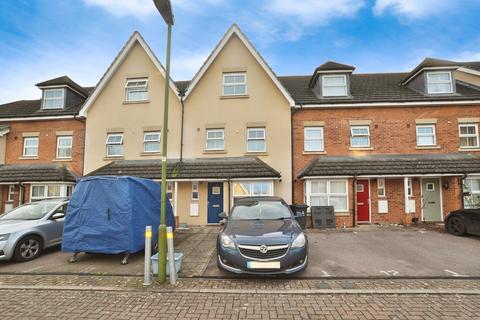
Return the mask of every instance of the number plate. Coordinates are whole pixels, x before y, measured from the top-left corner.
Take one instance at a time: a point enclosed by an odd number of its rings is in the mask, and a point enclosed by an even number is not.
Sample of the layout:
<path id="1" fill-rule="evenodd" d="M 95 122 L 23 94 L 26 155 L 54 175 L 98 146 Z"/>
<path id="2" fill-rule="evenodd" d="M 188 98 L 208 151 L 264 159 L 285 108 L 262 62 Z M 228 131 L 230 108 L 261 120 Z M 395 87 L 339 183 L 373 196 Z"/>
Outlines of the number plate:
<path id="1" fill-rule="evenodd" d="M 253 261 L 247 261 L 247 268 L 250 269 L 280 269 L 280 262 L 278 261 L 265 262 Z"/>

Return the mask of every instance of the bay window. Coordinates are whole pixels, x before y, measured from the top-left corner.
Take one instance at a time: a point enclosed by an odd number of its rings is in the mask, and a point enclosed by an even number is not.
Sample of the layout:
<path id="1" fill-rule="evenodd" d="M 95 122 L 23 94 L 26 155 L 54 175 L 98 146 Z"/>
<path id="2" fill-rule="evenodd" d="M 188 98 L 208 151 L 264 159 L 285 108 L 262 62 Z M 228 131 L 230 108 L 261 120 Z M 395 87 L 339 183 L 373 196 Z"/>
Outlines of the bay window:
<path id="1" fill-rule="evenodd" d="M 234 181 L 233 184 L 233 198 L 239 197 L 254 196 L 273 196 L 273 181 Z"/>

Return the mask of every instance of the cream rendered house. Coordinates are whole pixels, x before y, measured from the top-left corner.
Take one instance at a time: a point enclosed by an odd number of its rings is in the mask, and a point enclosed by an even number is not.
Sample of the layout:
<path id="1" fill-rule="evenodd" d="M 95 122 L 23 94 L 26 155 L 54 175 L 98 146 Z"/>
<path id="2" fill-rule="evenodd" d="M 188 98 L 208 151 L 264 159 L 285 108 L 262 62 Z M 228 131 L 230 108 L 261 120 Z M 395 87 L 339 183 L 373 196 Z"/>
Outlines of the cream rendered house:
<path id="1" fill-rule="evenodd" d="M 223 211 L 228 212 L 236 198 L 249 195 L 280 196 L 290 203 L 292 199 L 292 174 L 290 110 L 294 103 L 273 72 L 238 27 L 234 24 L 227 32 L 191 81 L 171 82 L 168 142 L 168 191 L 178 222 L 196 225 L 219 222 L 218 214 Z M 165 76 L 164 69 L 138 32 L 134 33 L 99 83 L 80 114 L 86 118 L 85 173 L 95 175 L 130 175 L 159 180 L 161 164 L 160 143 L 162 135 L 163 91 Z"/>

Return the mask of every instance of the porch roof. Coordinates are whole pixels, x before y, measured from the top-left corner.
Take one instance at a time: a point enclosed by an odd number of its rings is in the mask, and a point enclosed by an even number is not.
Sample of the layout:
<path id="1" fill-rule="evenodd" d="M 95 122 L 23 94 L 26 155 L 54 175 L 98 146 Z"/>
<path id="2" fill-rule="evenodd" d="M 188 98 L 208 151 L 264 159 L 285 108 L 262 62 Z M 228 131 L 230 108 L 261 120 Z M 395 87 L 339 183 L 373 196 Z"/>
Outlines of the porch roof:
<path id="1" fill-rule="evenodd" d="M 172 180 L 217 179 L 256 178 L 279 178 L 281 174 L 257 157 L 231 157 L 229 158 L 207 158 L 185 159 L 181 161 L 177 159 L 167 160 L 167 179 Z M 161 179 L 161 160 L 122 160 L 118 161 L 114 161 L 88 174 L 98 176 L 103 175 L 126 175 L 158 180 Z"/>
<path id="2" fill-rule="evenodd" d="M 310 164 L 299 174 L 298 178 L 305 178 L 319 176 L 362 176 L 413 175 L 444 175 L 448 174 L 457 175 L 480 173 L 480 157 L 472 154 L 464 153 L 453 153 L 449 154 L 425 154 L 393 155 L 340 156 L 320 156 L 310 162 Z"/>
<path id="3" fill-rule="evenodd" d="M 76 175 L 65 165 L 52 163 L 50 164 L 14 164 L 0 165 L 0 183 L 13 183 L 11 184 L 22 182 L 76 182 Z"/>

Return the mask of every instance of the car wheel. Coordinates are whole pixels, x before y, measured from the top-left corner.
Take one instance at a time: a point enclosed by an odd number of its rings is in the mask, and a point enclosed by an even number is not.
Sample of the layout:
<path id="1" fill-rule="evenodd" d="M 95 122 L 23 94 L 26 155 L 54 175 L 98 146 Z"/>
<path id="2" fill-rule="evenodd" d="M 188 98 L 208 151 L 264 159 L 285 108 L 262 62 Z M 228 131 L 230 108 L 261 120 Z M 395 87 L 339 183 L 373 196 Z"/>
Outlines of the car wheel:
<path id="1" fill-rule="evenodd" d="M 463 217 L 459 216 L 454 216 L 447 220 L 446 227 L 447 231 L 452 234 L 458 236 L 462 236 L 466 234 L 466 227 L 465 222 Z"/>
<path id="2" fill-rule="evenodd" d="M 41 254 L 43 247 L 43 242 L 41 238 L 32 234 L 21 239 L 17 244 L 14 251 L 14 260 L 23 262 L 32 260 L 36 258 Z"/>

